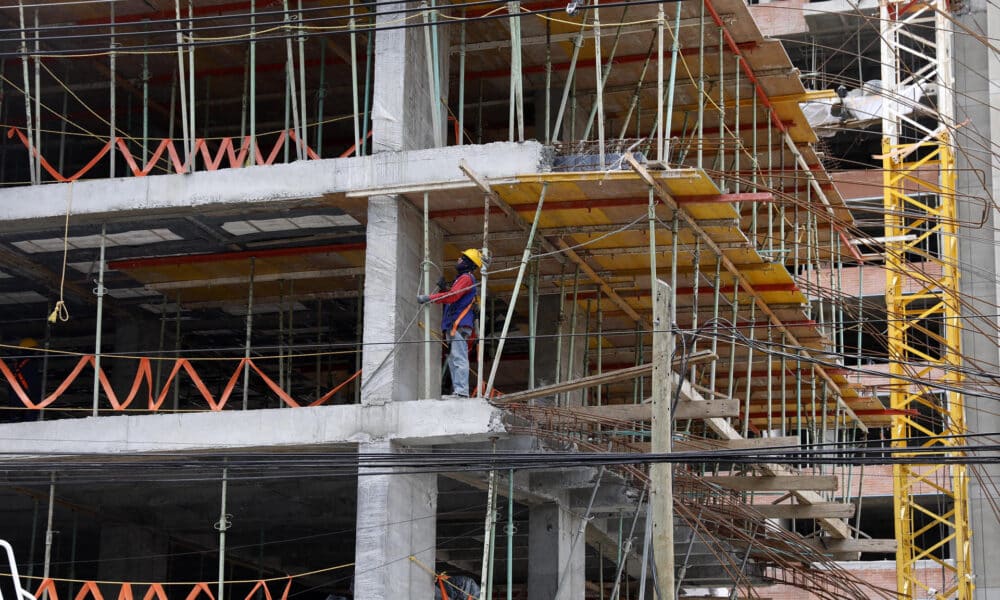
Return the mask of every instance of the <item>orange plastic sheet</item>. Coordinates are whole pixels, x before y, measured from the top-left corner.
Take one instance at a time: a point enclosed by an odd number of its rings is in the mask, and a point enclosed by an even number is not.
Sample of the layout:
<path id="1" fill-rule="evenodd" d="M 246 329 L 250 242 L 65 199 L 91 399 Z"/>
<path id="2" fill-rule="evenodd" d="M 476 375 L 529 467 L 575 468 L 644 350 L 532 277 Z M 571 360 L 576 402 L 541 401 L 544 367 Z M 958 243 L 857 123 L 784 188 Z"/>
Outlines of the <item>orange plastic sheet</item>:
<path id="1" fill-rule="evenodd" d="M 102 367 L 98 372 L 100 386 L 113 411 L 124 411 L 139 397 L 140 391 L 144 389 L 148 411 L 159 411 L 170 391 L 175 379 L 184 372 L 209 406 L 211 411 L 223 411 L 246 367 L 256 374 L 272 393 L 289 407 L 301 407 L 300 403 L 286 392 L 250 358 L 235 359 L 236 366 L 224 389 L 217 398 L 210 392 L 191 361 L 183 358 L 175 359 L 168 376 L 157 393 L 155 389 L 152 365 L 150 358 L 138 358 L 138 365 L 129 393 L 124 399 L 119 399 Z M 37 402 L 30 398 L 18 381 L 14 373 L 4 360 L 0 359 L 0 371 L 13 393 L 27 409 L 39 410 L 50 406 L 68 389 L 86 367 L 96 368 L 96 362 L 93 355 L 83 355 L 58 387 L 42 400 Z M 359 370 L 325 394 L 310 402 L 308 406 L 323 405 L 345 386 L 362 374 Z"/>
<path id="2" fill-rule="evenodd" d="M 85 581 L 81 585 L 73 600 L 136 600 L 136 596 L 133 590 L 133 586 L 137 587 L 148 586 L 140 600 L 169 600 L 163 583 L 135 584 L 129 583 L 111 584 L 120 586 L 116 599 L 106 598 L 101 591 L 101 586 L 108 590 L 107 582 Z M 259 580 L 245 596 L 245 600 L 251 600 L 259 589 L 263 592 L 265 600 L 287 600 L 292 580 L 289 576 L 280 597 L 276 599 L 272 594 L 265 580 Z M 194 583 L 184 600 L 197 600 L 203 596 L 208 600 L 215 600 L 215 596 L 207 582 Z M 34 593 L 36 598 L 41 598 L 46 591 L 50 600 L 60 600 L 58 594 L 56 583 L 54 579 L 43 579 Z"/>
<path id="3" fill-rule="evenodd" d="M 258 144 L 247 136 L 242 139 L 237 153 L 233 137 L 222 138 L 213 157 L 206 138 L 196 138 L 192 154 L 187 161 L 182 161 L 175 145 L 175 140 L 167 138 L 161 140 L 147 162 L 140 167 L 124 139 L 117 137 L 116 144 L 134 177 L 144 177 L 149 175 L 161 159 L 165 153 L 175 172 L 179 174 L 187 174 L 195 157 L 200 154 L 204 162 L 205 170 L 214 171 L 223 168 L 241 168 L 245 165 L 252 142 L 254 149 L 254 163 L 259 166 L 272 165 L 288 139 L 296 145 L 301 145 L 309 159 L 316 160 L 320 158 L 315 151 L 298 140 L 293 130 L 281 131 L 269 154 L 265 158 Z M 78 180 L 91 170 L 113 147 L 109 141 L 90 161 L 74 174 L 67 177 L 58 172 L 38 151 L 22 131 L 15 127 L 9 127 L 7 135 L 8 139 L 17 136 L 30 153 L 36 156 L 43 168 L 58 182 L 69 182 Z"/>

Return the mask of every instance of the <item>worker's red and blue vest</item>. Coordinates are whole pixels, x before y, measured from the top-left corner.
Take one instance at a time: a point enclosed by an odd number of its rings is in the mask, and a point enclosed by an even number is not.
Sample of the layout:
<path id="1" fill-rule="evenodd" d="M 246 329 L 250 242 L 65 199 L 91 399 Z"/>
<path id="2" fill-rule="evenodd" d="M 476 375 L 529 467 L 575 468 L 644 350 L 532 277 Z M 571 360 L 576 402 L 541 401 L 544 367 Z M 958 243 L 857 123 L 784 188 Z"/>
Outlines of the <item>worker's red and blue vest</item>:
<path id="1" fill-rule="evenodd" d="M 477 293 L 477 285 L 475 277 L 470 273 L 463 273 L 453 282 L 451 288 L 454 288 L 456 283 L 463 277 L 470 277 L 471 283 L 466 290 L 458 300 L 452 303 L 444 305 L 443 310 L 441 327 L 443 331 L 451 331 L 456 320 L 459 316 L 464 314 L 458 324 L 458 327 L 474 327 L 474 310 L 466 310 L 475 300 Z"/>

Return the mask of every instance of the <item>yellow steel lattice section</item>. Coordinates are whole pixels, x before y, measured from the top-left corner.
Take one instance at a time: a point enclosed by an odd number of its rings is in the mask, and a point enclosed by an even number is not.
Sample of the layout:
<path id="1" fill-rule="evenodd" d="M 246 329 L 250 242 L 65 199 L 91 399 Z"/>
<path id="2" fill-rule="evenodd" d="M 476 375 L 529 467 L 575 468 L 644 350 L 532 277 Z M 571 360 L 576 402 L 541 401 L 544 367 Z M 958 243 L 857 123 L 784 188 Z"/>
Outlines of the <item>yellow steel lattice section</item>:
<path id="1" fill-rule="evenodd" d="M 891 385 L 891 408 L 906 412 L 893 418 L 893 447 L 941 447 L 942 454 L 951 453 L 948 447 L 963 443 L 949 436 L 966 433 L 962 395 L 957 391 L 962 384 L 959 317 L 957 251 L 954 193 L 955 175 L 952 152 L 946 134 L 918 145 L 884 146 L 884 199 L 886 214 L 886 255 L 888 327 Z M 897 581 L 899 598 L 973 599 L 970 556 L 966 466 L 922 464 L 894 466 L 894 509 L 897 537 Z M 931 560 L 940 567 L 932 580 L 917 569 L 918 561 Z M 920 170 L 930 168 L 940 173 L 936 183 L 921 178 Z M 921 494 L 939 495 L 937 501 L 924 505 L 915 500 Z"/>

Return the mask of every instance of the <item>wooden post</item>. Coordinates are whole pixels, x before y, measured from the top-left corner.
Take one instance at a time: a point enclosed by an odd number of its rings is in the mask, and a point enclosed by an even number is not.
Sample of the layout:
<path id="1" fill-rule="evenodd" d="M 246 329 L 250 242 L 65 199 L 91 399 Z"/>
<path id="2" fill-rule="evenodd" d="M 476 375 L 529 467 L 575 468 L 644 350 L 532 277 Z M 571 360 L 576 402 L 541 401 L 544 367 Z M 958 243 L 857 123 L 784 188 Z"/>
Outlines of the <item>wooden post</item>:
<path id="1" fill-rule="evenodd" d="M 674 343 L 672 329 L 674 321 L 674 307 L 671 302 L 672 292 L 670 286 L 661 280 L 656 280 L 653 314 L 652 433 L 651 444 L 653 453 L 671 453 L 671 434 L 672 424 L 671 405 L 674 394 L 671 361 Z M 653 526 L 652 542 L 656 572 L 662 599 L 673 600 L 675 596 L 672 481 L 672 463 L 653 463 L 650 468 L 651 493 L 650 497 Z"/>

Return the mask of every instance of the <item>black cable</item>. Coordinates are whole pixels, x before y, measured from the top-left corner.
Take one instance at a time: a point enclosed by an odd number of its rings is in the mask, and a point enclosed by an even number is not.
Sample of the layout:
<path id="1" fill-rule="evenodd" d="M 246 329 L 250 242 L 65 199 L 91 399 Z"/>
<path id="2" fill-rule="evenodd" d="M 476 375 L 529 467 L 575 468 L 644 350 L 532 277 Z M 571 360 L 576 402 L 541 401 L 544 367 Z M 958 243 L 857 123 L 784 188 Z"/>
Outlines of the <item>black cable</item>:
<path id="1" fill-rule="evenodd" d="M 509 14 L 484 15 L 468 19 L 448 20 L 433 22 L 423 22 L 386 26 L 357 27 L 352 30 L 327 31 L 321 32 L 298 32 L 285 35 L 266 35 L 254 37 L 255 42 L 281 41 L 289 39 L 296 40 L 300 38 L 308 39 L 330 35 L 400 30 L 420 27 L 456 25 L 462 22 L 477 22 L 516 18 L 522 18 L 563 11 L 559 8 L 548 8 L 535 11 Z M 186 49 L 201 47 L 211 47 L 235 44 L 247 44 L 250 40 L 246 37 L 236 40 L 215 40 L 178 43 L 150 44 L 120 48 L 103 47 L 66 50 L 51 50 L 39 54 L 44 57 L 57 57 L 62 56 L 108 54 L 112 52 L 125 53 L 139 53 L 154 50 L 175 50 L 179 47 Z M 600 5 L 600 9 L 610 9 L 629 6 L 661 4 L 662 0 L 621 0 L 619 1 Z M 34 57 L 40 53 L 30 52 L 10 52 L 0 53 L 0 58 L 8 58 Z M 49 40 L 74 39 L 74 35 L 49 39 Z M 593 6 L 581 6 L 579 10 L 592 10 Z M 489 3 L 493 0 L 483 0 Z"/>

